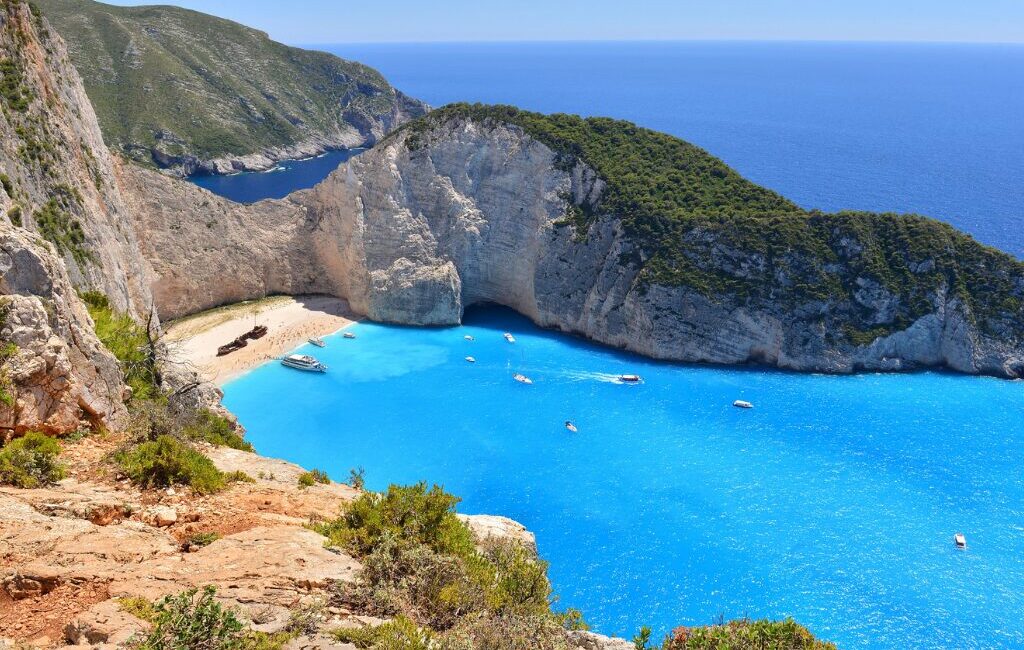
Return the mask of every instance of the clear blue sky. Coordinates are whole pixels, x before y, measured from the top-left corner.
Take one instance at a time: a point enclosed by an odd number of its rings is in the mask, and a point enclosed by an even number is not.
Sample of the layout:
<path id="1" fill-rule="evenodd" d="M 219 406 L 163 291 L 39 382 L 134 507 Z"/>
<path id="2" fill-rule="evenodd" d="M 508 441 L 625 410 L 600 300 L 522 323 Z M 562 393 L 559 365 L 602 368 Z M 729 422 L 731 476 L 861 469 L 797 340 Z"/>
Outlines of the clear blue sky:
<path id="1" fill-rule="evenodd" d="M 1024 0 L 502 0 L 259 0 L 164 0 L 163 4 L 174 4 L 229 18 L 266 31 L 277 40 L 292 43 L 321 43 L 366 41 L 625 40 L 662 39 L 851 40 L 1024 42 Z M 134 0 L 112 0 L 113 4 L 132 5 L 157 3 Z"/>

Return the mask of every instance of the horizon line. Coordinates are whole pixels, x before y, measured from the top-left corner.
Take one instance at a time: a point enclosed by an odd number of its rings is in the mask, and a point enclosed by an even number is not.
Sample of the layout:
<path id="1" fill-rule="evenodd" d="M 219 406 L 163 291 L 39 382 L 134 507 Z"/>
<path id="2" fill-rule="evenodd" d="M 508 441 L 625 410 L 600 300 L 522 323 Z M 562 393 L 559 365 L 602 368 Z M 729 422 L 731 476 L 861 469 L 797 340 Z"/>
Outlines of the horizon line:
<path id="1" fill-rule="evenodd" d="M 308 47 L 330 45 L 439 45 L 562 44 L 611 44 L 616 43 L 631 44 L 684 43 L 737 43 L 760 44 L 845 44 L 942 45 L 1001 46 L 1024 47 L 1024 41 L 943 40 L 848 39 L 776 38 L 724 38 L 653 38 L 641 39 L 633 38 L 611 39 L 504 39 L 482 40 L 348 40 L 309 42 L 281 41 L 288 45 L 299 47 Z"/>

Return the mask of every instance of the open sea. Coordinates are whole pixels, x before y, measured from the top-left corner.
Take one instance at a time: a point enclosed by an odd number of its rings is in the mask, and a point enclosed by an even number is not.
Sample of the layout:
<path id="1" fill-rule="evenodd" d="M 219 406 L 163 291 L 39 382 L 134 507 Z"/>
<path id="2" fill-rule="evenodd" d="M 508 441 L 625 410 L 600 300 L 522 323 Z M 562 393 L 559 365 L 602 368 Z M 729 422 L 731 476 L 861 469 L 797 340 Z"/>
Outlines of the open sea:
<path id="1" fill-rule="evenodd" d="M 937 373 L 840 377 L 658 363 L 538 329 L 504 308 L 471 309 L 462 328 L 418 329 L 359 323 L 355 341 L 330 336 L 327 349 L 307 349 L 332 367 L 327 375 L 308 375 L 269 363 L 225 386 L 226 399 L 260 453 L 327 470 L 335 480 L 346 480 L 350 467 L 365 466 L 370 489 L 428 479 L 463 497 L 460 511 L 511 516 L 535 532 L 562 607 L 578 607 L 597 631 L 630 636 L 644 623 L 657 630 L 742 616 L 793 617 L 842 648 L 1024 648 L 1024 383 Z M 551 44 L 339 45 L 324 48 L 374 66 L 401 90 L 436 105 L 458 100 L 513 103 L 528 109 L 620 117 L 694 141 L 756 181 L 810 208 L 914 211 L 946 220 L 987 243 L 1024 258 L 1024 47 L 990 45 L 677 43 Z M 301 165 L 297 170 L 227 177 L 213 190 L 230 195 L 232 184 L 251 183 L 242 200 L 259 199 L 264 179 L 304 188 L 330 171 Z M 645 377 L 641 385 L 618 385 L 612 377 L 631 371 Z M 955 551 L 952 534 L 965 532 L 970 549 Z M 515 371 L 534 378 L 532 387 L 512 381 Z M 755 403 L 749 412 L 731 407 L 735 398 Z M 507 329 L 519 340 L 511 346 L 500 335 Z M 580 433 L 568 433 L 563 421 L 574 420 Z"/>

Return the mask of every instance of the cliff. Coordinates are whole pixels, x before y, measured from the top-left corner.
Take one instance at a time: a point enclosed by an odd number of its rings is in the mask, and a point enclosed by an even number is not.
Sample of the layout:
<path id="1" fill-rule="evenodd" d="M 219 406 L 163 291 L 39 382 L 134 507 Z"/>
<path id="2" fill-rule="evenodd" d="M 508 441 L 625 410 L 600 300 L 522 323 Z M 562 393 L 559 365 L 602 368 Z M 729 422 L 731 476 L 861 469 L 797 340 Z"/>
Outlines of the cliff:
<path id="1" fill-rule="evenodd" d="M 457 324 L 467 306 L 489 302 L 507 305 L 541 324 L 660 359 L 729 364 L 755 363 L 802 371 L 843 372 L 937 367 L 1007 377 L 1024 375 L 1024 265 L 936 221 L 912 215 L 806 212 L 775 194 L 748 182 L 710 155 L 677 139 L 620 122 L 530 114 L 506 108 L 456 106 L 433 112 L 337 170 L 316 188 L 247 208 L 140 170 L 125 170 L 139 203 L 135 211 L 161 312 L 173 317 L 221 303 L 278 292 L 326 292 L 348 299 L 354 309 L 375 320 L 424 325 Z M 209 216 L 198 221 L 181 216 L 197 208 Z"/>
<path id="2" fill-rule="evenodd" d="M 269 39 L 266 34 L 223 19 L 171 6 L 118 7 L 87 0 L 41 0 L 38 5 L 65 39 L 98 114 L 107 143 L 115 150 L 143 164 L 169 168 L 186 175 L 198 171 L 217 173 L 271 168 L 277 160 L 313 156 L 326 150 L 370 145 L 407 119 L 424 114 L 425 105 L 392 88 L 380 74 L 369 67 L 324 53 L 286 46 Z"/>

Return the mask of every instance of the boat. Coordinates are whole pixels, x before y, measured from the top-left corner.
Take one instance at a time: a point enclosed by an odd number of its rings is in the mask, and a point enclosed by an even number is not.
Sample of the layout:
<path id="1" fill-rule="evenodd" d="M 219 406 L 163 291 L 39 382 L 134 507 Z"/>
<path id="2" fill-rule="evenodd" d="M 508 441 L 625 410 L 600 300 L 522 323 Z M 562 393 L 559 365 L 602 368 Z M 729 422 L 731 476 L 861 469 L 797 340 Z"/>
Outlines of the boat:
<path id="1" fill-rule="evenodd" d="M 246 334 L 235 339 L 229 343 L 219 347 L 217 352 L 217 356 L 224 356 L 247 346 L 247 341 Z"/>
<path id="2" fill-rule="evenodd" d="M 957 548 L 963 550 L 967 550 L 967 544 L 965 534 L 958 532 L 954 536 L 954 542 Z"/>
<path id="3" fill-rule="evenodd" d="M 469 335 L 465 335 L 464 338 L 467 341 L 473 341 L 475 340 L 473 336 Z"/>
<path id="4" fill-rule="evenodd" d="M 473 357 L 471 356 L 467 356 L 466 355 L 465 360 L 470 363 L 475 363 L 476 361 L 477 360 Z"/>
<path id="5" fill-rule="evenodd" d="M 308 355 L 289 355 L 281 360 L 282 365 L 295 369 L 313 372 L 326 372 L 328 367 L 313 357 Z"/>
<path id="6" fill-rule="evenodd" d="M 618 375 L 618 379 L 620 382 L 631 383 L 639 383 L 642 379 L 639 375 L 631 374 Z"/>
<path id="7" fill-rule="evenodd" d="M 566 421 L 565 424 L 565 428 L 571 432 L 576 433 L 578 430 L 575 424 L 571 421 Z"/>
<path id="8" fill-rule="evenodd" d="M 506 331 L 503 335 L 507 342 L 515 344 L 516 340 L 512 334 Z"/>
<path id="9" fill-rule="evenodd" d="M 312 337 L 307 340 L 311 344 L 321 348 L 326 347 L 326 342 L 320 337 Z"/>
<path id="10" fill-rule="evenodd" d="M 525 384 L 529 385 L 533 383 L 531 379 L 524 375 L 517 372 L 513 377 L 515 381 Z"/>
<path id="11" fill-rule="evenodd" d="M 265 336 L 268 332 L 268 327 L 263 325 L 259 326 L 256 326 L 251 330 L 244 335 L 244 337 L 253 340 L 259 339 Z"/>
<path id="12" fill-rule="evenodd" d="M 348 339 L 355 339 L 356 337 L 355 333 L 350 332 L 346 332 L 343 334 L 343 338 Z"/>
<path id="13" fill-rule="evenodd" d="M 747 401 L 741 400 L 737 400 L 733 402 L 733 406 L 738 408 L 749 409 L 753 408 L 753 404 Z"/>

